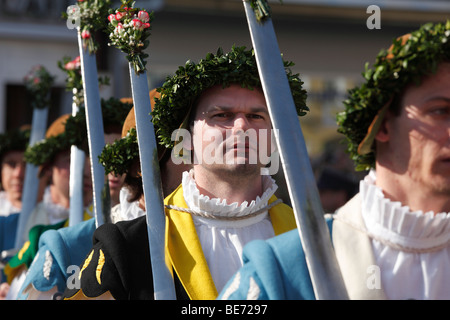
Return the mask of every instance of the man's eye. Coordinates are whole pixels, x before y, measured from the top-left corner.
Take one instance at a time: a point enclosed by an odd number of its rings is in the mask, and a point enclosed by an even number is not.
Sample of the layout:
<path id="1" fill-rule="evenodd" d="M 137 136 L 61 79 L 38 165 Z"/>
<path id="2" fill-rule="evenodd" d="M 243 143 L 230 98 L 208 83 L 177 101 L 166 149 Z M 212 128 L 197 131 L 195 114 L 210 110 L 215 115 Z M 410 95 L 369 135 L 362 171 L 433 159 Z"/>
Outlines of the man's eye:
<path id="1" fill-rule="evenodd" d="M 436 115 L 449 115 L 450 113 L 450 107 L 446 107 L 448 106 L 444 107 L 437 107 L 431 110 L 431 114 Z"/>
<path id="2" fill-rule="evenodd" d="M 6 160 L 5 165 L 9 167 L 14 168 L 19 165 L 20 165 L 20 163 L 16 161 L 7 161 Z"/>
<path id="3" fill-rule="evenodd" d="M 247 116 L 249 117 L 247 118 L 254 119 L 264 119 L 264 117 L 258 114 L 251 114 Z"/>
<path id="4" fill-rule="evenodd" d="M 231 113 L 223 112 L 224 113 L 220 113 L 214 114 L 214 117 L 219 118 L 227 118 L 231 116 Z"/>

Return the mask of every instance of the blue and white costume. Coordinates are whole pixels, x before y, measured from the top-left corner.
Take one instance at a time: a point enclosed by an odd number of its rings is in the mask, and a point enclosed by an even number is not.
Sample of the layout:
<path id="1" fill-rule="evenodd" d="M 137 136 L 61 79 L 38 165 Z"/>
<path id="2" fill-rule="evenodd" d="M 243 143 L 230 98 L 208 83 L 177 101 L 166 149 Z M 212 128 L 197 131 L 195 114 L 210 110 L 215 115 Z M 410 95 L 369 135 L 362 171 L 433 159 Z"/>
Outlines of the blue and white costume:
<path id="1" fill-rule="evenodd" d="M 335 252 L 350 299 L 450 299 L 450 213 L 413 212 L 407 207 L 386 198 L 380 188 L 375 185 L 376 173 L 372 170 L 360 184 L 360 193 L 327 219 Z M 244 266 L 233 277 L 219 295 L 219 299 L 315 299 L 303 251 L 297 231 L 292 231 L 266 241 L 260 241 L 249 244 L 244 250 Z"/>

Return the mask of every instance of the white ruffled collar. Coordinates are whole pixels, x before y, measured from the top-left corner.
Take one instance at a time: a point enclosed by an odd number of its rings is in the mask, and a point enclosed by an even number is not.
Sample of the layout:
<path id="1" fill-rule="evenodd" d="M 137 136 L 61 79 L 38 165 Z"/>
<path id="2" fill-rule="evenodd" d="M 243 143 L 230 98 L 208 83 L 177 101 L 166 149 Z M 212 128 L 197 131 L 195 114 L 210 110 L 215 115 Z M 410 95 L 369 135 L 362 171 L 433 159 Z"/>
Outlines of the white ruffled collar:
<path id="1" fill-rule="evenodd" d="M 432 211 L 424 213 L 421 211 L 411 211 L 408 206 L 404 206 L 399 202 L 395 202 L 385 197 L 381 189 L 375 185 L 376 175 L 375 171 L 371 170 L 369 174 L 360 183 L 360 190 L 362 197 L 362 214 L 366 227 L 368 231 L 384 239 L 401 246 L 416 249 L 427 249 L 446 244 L 450 241 L 450 213 L 439 213 L 435 215 Z"/>
<path id="2" fill-rule="evenodd" d="M 207 196 L 200 194 L 193 176 L 193 171 L 192 169 L 188 172 L 184 172 L 182 179 L 183 194 L 186 203 L 190 209 L 203 211 L 216 216 L 220 216 L 235 217 L 248 215 L 266 206 L 270 197 L 274 194 L 278 187 L 273 179 L 269 176 L 262 176 L 263 190 L 265 190 L 261 196 L 257 196 L 257 198 L 249 203 L 246 201 L 239 206 L 237 202 L 229 204 L 228 205 L 226 199 L 212 198 L 212 199 Z"/>
<path id="3" fill-rule="evenodd" d="M 130 193 L 127 187 L 122 187 L 119 194 L 120 210 L 120 219 L 123 220 L 130 220 L 134 219 L 143 215 L 145 215 L 145 211 L 139 206 L 139 201 L 129 202 L 128 199 L 130 195 Z"/>
<path id="4" fill-rule="evenodd" d="M 70 209 L 62 206 L 53 202 L 51 198 L 50 187 L 46 187 L 43 198 L 43 203 L 45 207 L 46 212 L 51 222 L 58 221 L 60 221 L 68 218 L 69 216 Z"/>

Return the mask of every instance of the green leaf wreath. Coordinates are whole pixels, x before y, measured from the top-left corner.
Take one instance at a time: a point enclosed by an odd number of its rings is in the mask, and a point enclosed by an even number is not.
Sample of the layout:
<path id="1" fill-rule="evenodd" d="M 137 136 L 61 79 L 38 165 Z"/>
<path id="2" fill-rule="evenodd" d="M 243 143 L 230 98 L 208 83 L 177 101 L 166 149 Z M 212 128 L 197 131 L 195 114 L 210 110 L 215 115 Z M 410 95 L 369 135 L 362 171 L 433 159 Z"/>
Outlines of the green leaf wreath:
<path id="1" fill-rule="evenodd" d="M 85 110 L 82 106 L 75 116 L 69 116 L 65 124 L 65 130 L 62 134 L 44 139 L 30 147 L 28 147 L 24 155 L 27 162 L 37 165 L 40 165 L 51 162 L 54 157 L 58 152 L 69 149 L 73 144 L 87 153 L 89 152 L 87 141 L 87 131 Z M 101 99 L 102 112 L 104 125 L 115 125 L 121 128 L 125 119 L 132 107 L 131 103 L 122 102 L 118 99 L 112 97 L 107 100 Z"/>
<path id="2" fill-rule="evenodd" d="M 31 131 L 29 126 L 21 128 L 15 128 L 4 133 L 0 135 L 0 161 L 5 153 L 12 150 L 24 150 L 28 147 Z"/>
<path id="3" fill-rule="evenodd" d="M 248 50 L 244 47 L 233 46 L 230 52 L 225 55 L 220 47 L 216 54 L 209 53 L 205 58 L 196 63 L 188 61 L 176 71 L 175 75 L 168 77 L 162 87 L 157 89 L 162 94 L 160 99 L 155 98 L 155 106 L 152 112 L 152 120 L 157 130 L 157 134 L 161 144 L 168 148 L 172 148 L 174 143 L 171 139 L 172 132 L 180 127 L 185 120 L 196 100 L 203 91 L 215 85 L 221 85 L 225 87 L 235 83 L 250 89 L 261 86 L 254 50 Z M 302 88 L 303 83 L 297 74 L 292 74 L 290 68 L 295 64 L 284 61 L 284 65 L 298 115 L 303 117 L 309 109 L 306 105 L 307 92 Z"/>
<path id="4" fill-rule="evenodd" d="M 42 109 L 49 107 L 50 103 L 50 91 L 52 86 L 54 82 L 55 77 L 50 74 L 46 68 L 41 65 L 38 65 L 33 67 L 29 73 L 24 77 L 24 81 L 29 97 L 30 95 L 31 104 L 33 108 Z"/>
<path id="5" fill-rule="evenodd" d="M 420 29 L 413 32 L 403 45 L 401 38 L 393 40 L 393 44 L 389 50 L 381 50 L 371 69 L 366 62 L 365 70 L 362 74 L 366 82 L 353 89 L 349 90 L 348 97 L 344 102 L 345 110 L 337 115 L 338 131 L 346 136 L 348 151 L 355 163 L 357 171 L 368 170 L 375 166 L 375 155 L 372 145 L 372 152 L 365 154 L 358 154 L 358 147 L 367 134 L 370 125 L 380 109 L 396 96 L 401 93 L 406 86 L 412 83 L 419 84 L 423 76 L 435 73 L 439 63 L 443 61 L 450 61 L 450 21 L 443 23 L 434 24 L 430 23 L 423 25 Z"/>
<path id="6" fill-rule="evenodd" d="M 121 175 L 128 172 L 134 160 L 139 158 L 139 150 L 137 138 L 137 133 L 135 128 L 131 128 L 126 136 L 121 139 L 117 140 L 111 144 L 107 144 L 102 151 L 99 157 L 100 163 L 104 166 L 106 174 L 113 173 Z"/>

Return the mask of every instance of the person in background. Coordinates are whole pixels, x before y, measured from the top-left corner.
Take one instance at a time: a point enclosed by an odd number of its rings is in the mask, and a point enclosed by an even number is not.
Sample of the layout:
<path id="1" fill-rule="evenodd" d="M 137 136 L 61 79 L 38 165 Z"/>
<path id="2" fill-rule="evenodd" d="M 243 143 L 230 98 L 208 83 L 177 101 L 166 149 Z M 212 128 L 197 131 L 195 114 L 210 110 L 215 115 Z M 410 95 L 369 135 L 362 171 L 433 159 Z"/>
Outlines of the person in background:
<path id="1" fill-rule="evenodd" d="M 240 140 L 226 148 L 216 140 L 211 141 L 211 135 L 225 138 L 227 129 L 233 140 L 242 136 L 245 131 L 252 129 L 261 134 L 269 134 L 269 144 L 271 123 L 261 85 L 253 51 L 240 47 L 234 47 L 225 55 L 221 49 L 196 63 L 189 62 L 166 81 L 158 91 L 161 95 L 156 101 L 152 116 L 157 132 L 158 142 L 173 150 L 172 161 L 176 161 L 182 150 L 182 160 L 192 164 L 192 170 L 183 172 L 181 184 L 163 200 L 166 208 L 166 257 L 173 272 L 175 290 L 178 299 L 214 299 L 228 277 L 242 264 L 241 253 L 244 244 L 254 239 L 265 239 L 295 228 L 295 221 L 291 207 L 279 202 L 274 194 L 278 186 L 270 176 L 260 174 L 264 164 L 259 161 L 250 162 L 250 154 L 263 147 L 257 141 L 251 146 Z M 83 264 L 79 288 L 65 290 L 64 299 L 153 299 L 154 295 L 146 221 L 144 216 L 133 220 L 103 225 L 94 232 L 94 246 Z M 306 93 L 302 88 L 300 79 L 286 68 L 286 72 L 293 89 L 293 97 L 300 115 L 306 110 Z M 214 149 L 217 156 L 229 161 L 194 161 Z M 173 143 L 172 134 L 180 127 L 185 135 L 178 146 Z M 105 262 L 98 265 L 99 257 L 103 257 Z M 94 271 L 101 267 L 102 271 L 100 275 Z M 266 152 L 272 151 L 269 145 Z"/>
<path id="2" fill-rule="evenodd" d="M 39 178 L 48 180 L 49 184 L 44 193 L 42 201 L 38 202 L 32 211 L 26 225 L 23 237 L 24 245 L 8 262 L 4 269 L 7 281 L 10 285 L 7 300 L 15 296 L 37 251 L 37 247 L 40 235 L 49 228 L 60 228 L 64 226 L 69 216 L 70 196 L 69 192 L 70 158 L 70 148 L 73 143 L 81 147 L 83 140 L 79 138 L 87 135 L 82 133 L 86 128 L 83 124 L 85 120 L 84 114 L 74 118 L 68 113 L 57 118 L 47 129 L 46 138 L 25 152 L 25 160 L 39 166 Z M 84 211 L 84 219 L 89 219 L 92 215 L 92 181 L 88 155 L 85 157 L 83 185 Z"/>
<path id="3" fill-rule="evenodd" d="M 83 221 L 90 220 L 93 214 L 92 199 L 93 195 L 90 160 L 88 147 L 85 109 L 80 109 L 76 116 L 64 115 L 59 118 L 48 128 L 46 140 L 27 151 L 26 158 L 31 162 L 41 165 L 41 175 L 45 175 L 45 170 L 49 170 L 49 166 L 52 162 L 52 155 L 57 154 L 53 156 L 52 182 L 57 186 L 55 194 L 60 196 L 67 205 L 65 217 L 53 224 L 46 216 L 44 204 L 39 203 L 28 221 L 28 225 L 33 225 L 28 234 L 28 240 L 18 254 L 11 259 L 5 269 L 8 282 L 12 284 L 13 292 L 9 294 L 10 298 L 15 299 L 25 278 L 25 274 L 38 251 L 40 238 L 47 230 L 57 230 L 68 226 L 68 214 L 70 203 L 69 185 L 70 171 L 70 149 L 73 144 L 86 153 L 84 166 L 83 189 L 84 206 Z M 105 140 L 114 140 L 120 137 L 123 121 L 132 106 L 128 101 L 121 101 L 115 98 L 106 99 L 101 99 L 102 114 L 104 127 Z M 114 188 L 110 195 L 113 199 Z M 56 172 L 56 181 L 53 177 Z M 42 153 L 47 156 L 42 157 Z"/>
<path id="4" fill-rule="evenodd" d="M 345 135 L 350 153 L 357 169 L 370 171 L 359 184 L 359 193 L 328 219 L 333 245 L 349 299 L 392 299 L 396 300 L 415 299 L 450 299 L 450 70 L 450 22 L 446 23 L 425 24 L 421 28 L 394 40 L 390 48 L 379 53 L 373 66 L 364 72 L 364 84 L 349 91 L 348 99 L 344 101 L 345 109 L 337 118 L 340 132 Z M 298 233 L 292 232 L 267 241 L 254 242 L 244 249 L 245 264 L 229 282 L 220 295 L 220 299 L 244 299 L 250 296 L 256 299 L 316 299 L 311 283 L 307 266 Z"/>
<path id="5" fill-rule="evenodd" d="M 94 218 L 73 226 L 54 230 L 49 230 L 42 234 L 39 240 L 38 254 L 30 267 L 26 277 L 16 299 L 38 300 L 58 299 L 66 287 L 67 283 L 71 283 L 79 274 L 64 271 L 71 267 L 80 265 L 92 246 L 92 237 L 96 227 Z M 99 160 L 105 168 L 105 172 L 110 176 L 119 175 L 124 182 L 120 192 L 120 202 L 113 207 L 111 213 L 111 222 L 115 223 L 125 220 L 130 220 L 145 215 L 145 204 L 142 191 L 142 180 L 137 169 L 140 165 L 138 147 L 135 128 L 134 109 L 131 108 L 121 128 L 122 134 L 111 143 L 106 144 Z M 167 191 L 173 185 L 173 181 L 178 181 L 177 185 L 181 179 L 181 171 L 171 170 L 162 174 L 163 189 Z M 159 149 L 161 167 L 171 166 L 164 163 L 171 161 L 170 156 L 163 157 L 166 148 Z M 132 99 L 122 98 L 122 102 L 131 105 Z M 152 105 L 154 104 L 155 89 L 150 94 Z M 43 274 L 44 265 L 48 273 Z M 184 166 L 178 166 L 173 169 L 181 168 Z"/>
<path id="6" fill-rule="evenodd" d="M 327 167 L 321 170 L 317 183 L 321 203 L 325 213 L 334 213 L 337 209 L 341 207 L 355 195 L 358 191 L 358 183 L 353 178 L 353 177 L 341 171 Z"/>
<path id="7" fill-rule="evenodd" d="M 7 216 L 12 213 L 16 213 L 20 212 L 22 205 L 22 195 L 25 173 L 25 162 L 23 158 L 23 154 L 29 142 L 30 132 L 30 126 L 24 126 L 20 128 L 11 130 L 0 136 L 0 161 L 1 165 L 0 198 L 0 216 Z"/>

